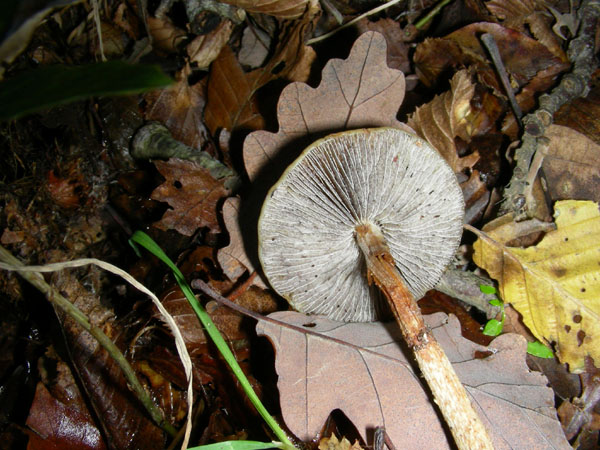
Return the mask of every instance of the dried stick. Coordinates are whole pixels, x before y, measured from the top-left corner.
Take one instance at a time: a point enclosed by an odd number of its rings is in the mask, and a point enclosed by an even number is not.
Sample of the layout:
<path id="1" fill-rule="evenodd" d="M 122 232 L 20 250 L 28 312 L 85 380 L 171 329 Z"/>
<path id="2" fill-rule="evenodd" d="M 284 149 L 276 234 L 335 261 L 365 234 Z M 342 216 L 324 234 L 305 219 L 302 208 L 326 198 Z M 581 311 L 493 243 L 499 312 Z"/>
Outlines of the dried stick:
<path id="1" fill-rule="evenodd" d="M 539 109 L 533 113 L 528 114 L 523 120 L 524 132 L 521 142 L 515 153 L 516 165 L 510 182 L 505 191 L 502 212 L 513 212 L 519 221 L 529 217 L 536 208 L 532 197 L 526 198 L 527 179 L 530 171 L 530 166 L 538 147 L 539 140 L 543 138 L 546 127 L 552 124 L 554 114 L 561 106 L 578 97 L 586 96 L 589 91 L 589 81 L 597 65 L 594 53 L 594 40 L 600 14 L 600 0 L 584 0 L 579 10 L 578 16 L 580 23 L 578 36 L 570 42 L 567 54 L 573 65 L 573 70 L 564 76 L 558 86 L 549 94 L 542 95 L 539 100 Z"/>
<path id="2" fill-rule="evenodd" d="M 405 285 L 382 234 L 370 225 L 361 225 L 356 228 L 357 242 L 366 259 L 369 279 L 377 285 L 385 294 L 406 342 L 414 352 L 416 360 L 450 429 L 458 448 L 462 450 L 494 449 L 488 433 L 471 403 L 464 388 L 442 348 L 426 326 L 418 305 Z"/>

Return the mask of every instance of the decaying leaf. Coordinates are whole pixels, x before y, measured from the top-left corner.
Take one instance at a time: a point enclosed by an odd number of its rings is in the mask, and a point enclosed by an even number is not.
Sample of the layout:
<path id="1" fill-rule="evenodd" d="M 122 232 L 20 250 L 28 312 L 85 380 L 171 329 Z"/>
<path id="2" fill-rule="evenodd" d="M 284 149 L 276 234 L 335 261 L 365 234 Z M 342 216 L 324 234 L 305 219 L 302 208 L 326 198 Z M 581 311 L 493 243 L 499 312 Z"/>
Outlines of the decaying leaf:
<path id="1" fill-rule="evenodd" d="M 219 249 L 218 254 L 218 261 L 223 271 L 230 280 L 237 280 L 246 270 L 250 273 L 257 271 L 245 252 L 244 241 L 240 227 L 239 220 L 240 199 L 236 197 L 231 197 L 226 200 L 223 206 L 223 219 L 229 235 L 230 241 L 227 247 Z M 254 284 L 262 288 L 266 288 L 266 284 L 259 275 L 254 279 Z"/>
<path id="2" fill-rule="evenodd" d="M 452 448 L 433 403 L 425 392 L 418 375 L 413 372 L 410 354 L 398 344 L 399 332 L 394 324 L 370 323 L 342 324 L 317 316 L 310 317 L 294 312 L 279 312 L 268 316 L 298 327 L 294 329 L 263 321 L 259 322 L 256 332 L 268 336 L 275 348 L 282 411 L 287 427 L 302 440 L 310 440 L 315 436 L 332 410 L 338 408 L 350 419 L 367 443 L 370 430 L 383 425 L 396 448 L 409 449 L 435 448 L 446 449 Z M 496 449 L 566 449 L 570 448 L 556 417 L 552 390 L 546 387 L 547 380 L 543 375 L 529 371 L 525 363 L 526 341 L 518 335 L 506 334 L 497 338 L 486 348 L 461 338 L 458 320 L 440 313 L 425 317 L 425 321 L 444 349 L 491 434 Z M 492 352 L 486 359 L 475 359 L 476 352 Z"/>
<path id="3" fill-rule="evenodd" d="M 500 293 L 504 301 L 511 303 L 523 317 L 523 322 L 540 341 L 554 344 L 560 361 L 568 364 L 571 372 L 578 373 L 583 370 L 585 357 L 589 356 L 596 361 L 600 361 L 600 344 L 597 337 L 600 332 L 600 265 L 598 255 L 600 251 L 600 215 L 597 204 L 592 201 L 559 201 L 555 205 L 555 220 L 557 229 L 548 233 L 536 246 L 524 249 L 505 246 L 506 239 L 496 235 L 493 230 L 484 230 L 489 236 L 481 236 L 474 245 L 473 261 L 499 282 Z"/>
<path id="4" fill-rule="evenodd" d="M 175 139 L 193 148 L 202 149 L 207 139 L 207 132 L 203 122 L 203 113 L 205 102 L 203 95 L 203 89 L 200 83 L 190 86 L 187 79 L 192 70 L 186 65 L 176 76 L 177 82 L 169 88 L 150 92 L 144 96 L 148 104 L 145 115 L 146 120 L 158 121 L 169 129 Z"/>
<path id="5" fill-rule="evenodd" d="M 560 125 L 566 126 L 584 134 L 598 144 L 600 144 L 600 123 L 597 119 L 600 115 L 600 78 L 597 78 L 592 81 L 591 89 L 587 96 L 578 98 L 562 106 L 554 115 L 554 123 Z"/>
<path id="6" fill-rule="evenodd" d="M 549 143 L 542 167 L 547 183 L 549 193 L 552 200 L 577 199 L 600 202 L 600 146 L 582 134 L 569 128 L 557 125 L 552 125 L 546 131 L 545 136 L 549 139 Z"/>
<path id="7" fill-rule="evenodd" d="M 168 161 L 155 161 L 156 167 L 165 178 L 165 182 L 153 191 L 151 198 L 155 200 L 168 202 L 172 209 L 166 211 L 161 220 L 153 225 L 163 230 L 174 229 L 183 235 L 190 236 L 200 227 L 206 227 L 215 232 L 220 231 L 217 216 L 217 202 L 224 197 L 229 194 L 222 181 L 215 180 L 207 169 L 192 161 L 186 161 L 171 157 Z"/>
<path id="8" fill-rule="evenodd" d="M 247 172 L 251 180 L 255 179 L 258 173 L 273 160 L 280 157 L 279 151 L 288 153 L 284 163 L 290 162 L 306 145 L 327 133 L 360 127 L 393 126 L 406 129 L 405 125 L 396 120 L 396 115 L 404 96 L 405 82 L 402 72 L 388 68 L 386 62 L 386 41 L 379 33 L 369 32 L 360 36 L 354 44 L 347 60 L 334 59 L 328 62 L 322 72 L 322 81 L 316 89 L 299 82 L 293 83 L 284 89 L 278 103 L 279 130 L 276 134 L 261 130 L 251 133 L 246 139 L 244 145 L 244 161 Z"/>

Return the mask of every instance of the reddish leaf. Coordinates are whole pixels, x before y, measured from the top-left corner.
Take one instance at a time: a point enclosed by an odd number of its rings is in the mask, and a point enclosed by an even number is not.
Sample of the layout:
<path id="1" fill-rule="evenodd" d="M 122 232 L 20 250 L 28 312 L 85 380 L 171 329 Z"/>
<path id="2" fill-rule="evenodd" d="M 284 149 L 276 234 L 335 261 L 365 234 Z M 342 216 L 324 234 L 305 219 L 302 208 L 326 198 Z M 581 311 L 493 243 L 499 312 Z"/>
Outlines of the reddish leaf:
<path id="1" fill-rule="evenodd" d="M 206 169 L 194 162 L 172 158 L 167 161 L 156 161 L 155 165 L 159 171 L 166 179 L 164 183 L 153 191 L 151 198 L 155 200 L 168 202 L 172 209 L 166 211 L 163 218 L 154 225 L 163 230 L 174 229 L 183 235 L 190 236 L 200 227 L 208 227 L 211 231 L 219 232 L 219 226 L 217 216 L 217 202 L 229 193 L 222 182 L 215 180 Z"/>
<path id="2" fill-rule="evenodd" d="M 30 439 L 28 450 L 55 448 L 71 448 L 97 450 L 102 450 L 106 448 L 100 432 L 94 423 L 87 409 L 82 410 L 64 403 L 52 396 L 42 383 L 38 382 L 34 399 L 26 423 L 41 439 Z"/>

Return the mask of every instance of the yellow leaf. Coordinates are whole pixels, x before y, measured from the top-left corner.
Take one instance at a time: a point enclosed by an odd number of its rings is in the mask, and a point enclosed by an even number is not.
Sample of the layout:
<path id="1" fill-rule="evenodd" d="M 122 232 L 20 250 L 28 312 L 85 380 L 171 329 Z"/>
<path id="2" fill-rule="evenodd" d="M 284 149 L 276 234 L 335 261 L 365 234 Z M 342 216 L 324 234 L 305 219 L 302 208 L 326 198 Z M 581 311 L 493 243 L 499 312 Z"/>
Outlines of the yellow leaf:
<path id="1" fill-rule="evenodd" d="M 557 202 L 555 206 L 555 221 L 557 229 L 546 234 L 537 245 L 525 249 L 505 246 L 501 241 L 506 237 L 495 234 L 493 230 L 487 235 L 481 235 L 474 245 L 474 262 L 498 281 L 502 298 L 513 306 L 523 317 L 523 322 L 539 340 L 555 344 L 560 361 L 568 364 L 571 372 L 578 373 L 584 371 L 584 357 L 589 356 L 600 363 L 600 216 L 598 205 L 594 202 L 569 200 Z"/>

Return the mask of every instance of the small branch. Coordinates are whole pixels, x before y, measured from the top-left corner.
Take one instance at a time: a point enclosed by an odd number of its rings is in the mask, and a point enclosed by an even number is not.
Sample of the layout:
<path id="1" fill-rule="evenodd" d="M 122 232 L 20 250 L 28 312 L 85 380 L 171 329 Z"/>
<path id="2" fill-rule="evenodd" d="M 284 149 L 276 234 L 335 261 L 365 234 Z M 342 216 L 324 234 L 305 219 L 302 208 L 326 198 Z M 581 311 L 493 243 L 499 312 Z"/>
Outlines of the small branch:
<path id="1" fill-rule="evenodd" d="M 493 449 L 490 437 L 474 408 L 464 388 L 446 355 L 431 332 L 426 327 L 418 305 L 407 288 L 396 266 L 383 236 L 379 230 L 369 224 L 356 227 L 356 236 L 357 242 L 366 259 L 369 277 L 384 293 L 405 339 L 414 352 L 418 365 L 432 392 L 435 400 L 450 429 L 458 448 L 462 450 Z"/>
<path id="2" fill-rule="evenodd" d="M 489 33 L 486 33 L 481 36 L 481 40 L 485 46 L 489 53 L 492 61 L 508 98 L 518 123 L 521 128 L 522 126 L 522 118 L 523 114 L 521 109 L 518 104 L 511 85 L 503 62 L 498 48 L 493 35 Z"/>
<path id="3" fill-rule="evenodd" d="M 452 268 L 448 268 L 442 276 L 435 289 L 445 294 L 457 299 L 486 313 L 488 319 L 496 317 L 500 311 L 499 307 L 491 305 L 489 301 L 497 297 L 491 294 L 484 294 L 481 290 L 479 286 L 484 285 L 493 285 L 494 281 L 469 271 L 464 271 Z"/>
<path id="4" fill-rule="evenodd" d="M 597 66 L 597 62 L 594 53 L 594 41 L 600 14 L 600 0 L 584 0 L 579 10 L 580 26 L 578 36 L 570 42 L 567 54 L 573 65 L 571 73 L 565 75 L 558 86 L 549 94 L 542 95 L 539 100 L 539 109 L 533 113 L 529 114 L 523 119 L 524 133 L 521 142 L 515 153 L 516 165 L 510 182 L 504 193 L 503 213 L 514 211 L 516 219 L 521 220 L 530 216 L 535 209 L 534 199 L 526 199 L 527 176 L 530 171 L 530 166 L 538 147 L 538 140 L 543 137 L 546 128 L 552 124 L 554 114 L 560 107 L 576 98 L 586 96 L 589 91 L 589 84 L 592 74 Z"/>

